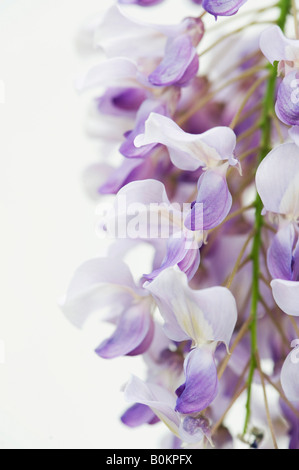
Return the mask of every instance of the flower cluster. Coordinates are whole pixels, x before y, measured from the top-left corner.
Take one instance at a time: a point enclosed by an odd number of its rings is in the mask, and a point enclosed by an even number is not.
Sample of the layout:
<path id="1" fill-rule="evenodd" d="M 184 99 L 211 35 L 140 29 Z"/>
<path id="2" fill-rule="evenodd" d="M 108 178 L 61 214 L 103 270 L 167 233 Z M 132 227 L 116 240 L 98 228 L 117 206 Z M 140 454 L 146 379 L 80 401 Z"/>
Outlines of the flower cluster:
<path id="1" fill-rule="evenodd" d="M 205 22 L 208 13 L 215 17 L 235 15 L 247 0 L 192 0 L 198 7 L 198 16 L 183 18 L 179 24 L 149 24 L 130 17 L 124 5 L 131 4 L 147 7 L 160 4 L 163 0 L 119 0 L 103 17 L 88 23 L 80 36 L 86 47 L 103 52 L 106 57 L 76 81 L 78 90 L 102 88 L 94 100 L 88 121 L 88 133 L 101 141 L 103 158 L 85 171 L 84 180 L 89 194 L 100 202 L 105 195 L 113 195 L 113 204 L 106 206 L 101 218 L 100 231 L 115 238 L 106 257 L 89 260 L 76 271 L 61 307 L 74 326 L 82 327 L 91 315 L 96 315 L 115 326 L 113 334 L 97 347 L 96 354 L 104 359 L 142 355 L 148 373 L 145 381 L 133 376 L 126 385 L 124 395 L 130 406 L 120 419 L 129 427 L 164 422 L 173 435 L 173 446 L 228 448 L 242 442 L 247 446 L 277 447 L 281 438 L 289 434 L 290 448 L 299 448 L 299 366 L 296 351 L 299 341 L 299 250 L 299 80 L 299 39 L 287 39 L 283 34 L 291 8 L 291 0 L 282 0 L 274 7 L 275 25 L 266 26 L 269 19 L 257 20 L 266 9 L 243 11 L 254 18 L 247 25 L 227 33 L 225 20 L 210 28 Z M 152 248 L 151 268 L 137 280 L 133 275 L 125 255 L 136 246 L 146 244 Z M 246 408 L 239 404 L 243 422 L 232 425 L 226 417 L 242 396 L 247 397 Z M 217 31 L 217 40 L 207 47 L 210 31 Z M 210 54 L 210 63 L 202 68 L 200 58 Z M 276 392 L 270 407 L 269 388 Z M 293 5 L 296 30 L 298 23 Z M 265 400 L 260 404 L 259 391 Z"/>

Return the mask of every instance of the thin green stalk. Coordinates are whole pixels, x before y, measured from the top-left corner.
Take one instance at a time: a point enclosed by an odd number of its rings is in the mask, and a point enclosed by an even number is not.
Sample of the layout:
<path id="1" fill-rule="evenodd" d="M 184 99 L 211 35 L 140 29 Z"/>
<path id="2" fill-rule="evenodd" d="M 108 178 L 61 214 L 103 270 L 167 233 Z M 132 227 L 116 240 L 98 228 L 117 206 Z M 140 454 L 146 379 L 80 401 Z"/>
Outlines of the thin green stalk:
<path id="1" fill-rule="evenodd" d="M 251 416 L 251 406 L 252 386 L 254 374 L 257 367 L 257 363 L 256 359 L 258 352 L 258 345 L 257 336 L 258 328 L 257 313 L 260 296 L 260 253 L 262 246 L 262 238 L 263 218 L 262 214 L 263 204 L 259 195 L 257 194 L 255 202 L 255 231 L 251 255 L 253 265 L 252 280 L 251 322 L 250 326 L 251 342 L 251 353 L 249 373 L 247 382 L 248 386 L 247 391 L 246 414 L 243 433 L 246 434 Z M 270 74 L 264 99 L 262 115 L 260 124 L 261 134 L 261 147 L 259 161 L 260 164 L 271 150 L 271 126 L 272 122 L 271 115 L 274 109 L 276 83 L 277 77 L 277 64 L 269 67 Z M 276 23 L 283 31 L 291 6 L 291 0 L 281 0 L 278 4 L 280 11 L 280 15 Z"/>

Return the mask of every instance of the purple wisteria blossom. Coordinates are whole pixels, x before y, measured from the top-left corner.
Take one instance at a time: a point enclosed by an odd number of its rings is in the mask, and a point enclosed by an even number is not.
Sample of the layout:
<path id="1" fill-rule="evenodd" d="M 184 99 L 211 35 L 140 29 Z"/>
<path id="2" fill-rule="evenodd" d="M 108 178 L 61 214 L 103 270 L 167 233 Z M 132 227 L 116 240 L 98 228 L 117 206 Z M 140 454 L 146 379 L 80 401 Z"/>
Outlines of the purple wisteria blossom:
<path id="1" fill-rule="evenodd" d="M 123 387 L 124 397 L 129 406 L 120 419 L 130 432 L 147 424 L 156 429 L 163 423 L 169 434 L 168 445 L 174 448 L 258 448 L 299 447 L 299 131 L 299 34 L 295 8 L 289 0 L 282 0 L 273 7 L 245 10 L 241 26 L 237 17 L 212 21 L 207 12 L 217 18 L 235 15 L 247 0 L 193 0 L 192 11 L 199 11 L 194 17 L 182 16 L 176 25 L 162 15 L 172 3 L 156 0 L 119 0 L 104 16 L 87 22 L 80 36 L 81 48 L 94 56 L 93 66 L 76 81 L 77 90 L 94 93 L 86 125 L 87 134 L 97 142 L 98 160 L 84 171 L 84 186 L 90 196 L 98 201 L 96 233 L 112 240 L 106 256 L 87 261 L 76 272 L 61 306 L 66 317 L 78 328 L 98 318 L 115 326 L 110 338 L 100 340 L 95 352 L 102 358 L 142 356 L 144 367 L 143 379 L 133 375 Z M 158 22 L 148 23 L 148 15 L 156 12 Z M 128 16 L 137 10 L 139 19 Z M 128 8 L 126 4 L 151 8 Z"/>
<path id="2" fill-rule="evenodd" d="M 280 120 L 285 124 L 295 126 L 299 124 L 299 40 L 287 39 L 281 30 L 278 26 L 273 26 L 263 32 L 260 39 L 260 46 L 263 53 L 272 64 L 278 60 L 278 71 L 285 77 L 279 87 L 276 104 L 276 113 Z"/>
<path id="3" fill-rule="evenodd" d="M 100 344 L 96 351 L 98 355 L 104 358 L 112 358 L 124 355 L 135 355 L 142 354 L 150 346 L 154 331 L 154 325 L 152 317 L 152 301 L 145 290 L 136 285 L 128 268 L 122 261 L 107 258 L 99 258 L 88 261 L 79 267 L 72 280 L 62 305 L 62 310 L 71 322 L 78 327 L 82 327 L 91 315 L 99 315 L 105 306 L 109 308 L 108 314 L 104 315 L 104 320 L 116 325 L 116 330 L 111 337 Z"/>

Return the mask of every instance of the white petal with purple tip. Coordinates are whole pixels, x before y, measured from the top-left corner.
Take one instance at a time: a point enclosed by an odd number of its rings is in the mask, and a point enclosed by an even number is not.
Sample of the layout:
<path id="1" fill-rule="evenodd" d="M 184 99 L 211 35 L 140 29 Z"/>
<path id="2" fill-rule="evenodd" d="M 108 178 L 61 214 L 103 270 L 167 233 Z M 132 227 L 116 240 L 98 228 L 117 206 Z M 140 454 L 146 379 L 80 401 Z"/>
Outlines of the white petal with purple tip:
<path id="1" fill-rule="evenodd" d="M 223 160 L 228 160 L 235 165 L 238 161 L 233 158 L 233 153 L 236 143 L 236 137 L 233 131 L 227 127 L 216 127 L 202 134 L 197 135 L 186 133 L 173 121 L 167 117 L 152 113 L 146 122 L 145 127 L 145 132 L 136 137 L 135 144 L 138 147 L 149 144 L 156 143 L 161 143 L 167 147 L 173 164 L 179 168 L 188 171 L 193 171 L 201 167 L 215 167 Z"/>

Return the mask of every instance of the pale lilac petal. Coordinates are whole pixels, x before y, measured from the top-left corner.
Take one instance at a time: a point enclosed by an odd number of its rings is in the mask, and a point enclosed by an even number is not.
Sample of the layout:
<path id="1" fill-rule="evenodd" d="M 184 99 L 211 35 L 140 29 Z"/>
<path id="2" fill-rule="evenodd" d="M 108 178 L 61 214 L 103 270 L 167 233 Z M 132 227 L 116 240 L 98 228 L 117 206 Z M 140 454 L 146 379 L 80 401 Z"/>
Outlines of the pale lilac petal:
<path id="1" fill-rule="evenodd" d="M 281 310 L 289 315 L 295 316 L 299 316 L 299 282 L 293 281 L 289 281 L 276 279 L 271 282 L 271 285 L 274 299 L 277 304 Z"/>
<path id="2" fill-rule="evenodd" d="M 299 126 L 293 126 L 293 127 L 289 129 L 289 135 L 296 145 L 299 147 Z"/>
<path id="3" fill-rule="evenodd" d="M 275 107 L 276 113 L 279 119 L 284 123 L 288 125 L 297 126 L 299 123 L 299 71 L 294 70 L 285 77 L 280 85 L 278 90 L 277 99 Z"/>
<path id="4" fill-rule="evenodd" d="M 197 52 L 193 45 L 190 37 L 186 35 L 182 35 L 171 41 L 166 49 L 165 55 L 161 63 L 154 72 L 151 73 L 148 78 L 150 83 L 155 86 L 169 86 L 175 84 L 180 85 L 184 85 L 194 77 L 198 70 L 199 62 Z"/>
<path id="5" fill-rule="evenodd" d="M 295 233 L 293 225 L 288 225 L 277 233 L 272 242 L 268 252 L 268 267 L 272 277 L 275 279 L 289 280 L 293 280 L 292 264 L 293 260 L 293 250 L 295 238 Z"/>
<path id="6" fill-rule="evenodd" d="M 233 131 L 227 127 L 217 127 L 199 135 L 190 134 L 185 132 L 173 121 L 167 117 L 152 113 L 146 122 L 145 127 L 145 133 L 136 137 L 135 144 L 138 147 L 149 144 L 156 143 L 161 143 L 167 147 L 173 164 L 179 168 L 188 171 L 193 171 L 202 166 L 215 166 L 221 160 L 235 160 L 232 154 L 236 144 L 236 137 Z"/>
<path id="7" fill-rule="evenodd" d="M 187 18 L 177 24 L 152 24 L 131 18 L 116 6 L 112 6 L 108 11 L 104 19 L 93 27 L 94 33 L 94 44 L 101 47 L 104 51 L 107 57 L 126 57 L 145 64 L 143 59 L 146 59 L 147 67 L 154 65 L 163 58 L 167 41 L 170 37 L 174 39 L 181 35 L 188 34 L 192 39 L 195 47 L 202 37 L 204 29 L 202 21 L 197 18 Z M 153 69 L 147 71 L 150 73 Z"/>
<path id="8" fill-rule="evenodd" d="M 121 420 L 126 426 L 133 428 L 138 427 L 144 424 L 153 424 L 159 420 L 154 413 L 148 406 L 141 404 L 136 404 L 131 407 L 122 415 Z"/>
<path id="9" fill-rule="evenodd" d="M 141 289 L 137 288 L 128 267 L 122 261 L 110 258 L 97 258 L 85 262 L 76 272 L 71 282 L 61 306 L 62 310 L 70 321 L 76 326 L 82 327 L 90 315 L 94 313 L 99 312 L 105 307 L 124 309 L 132 303 L 135 293 L 142 293 Z"/>
<path id="10" fill-rule="evenodd" d="M 145 133 L 136 137 L 135 144 L 138 147 L 154 143 L 159 143 L 164 145 L 168 148 L 171 160 L 176 167 L 188 171 L 193 171 L 204 165 L 204 163 L 200 158 L 198 150 L 194 142 L 197 140 L 197 136 L 185 133 L 174 121 L 169 118 L 152 113 L 145 124 Z"/>
<path id="11" fill-rule="evenodd" d="M 171 339 L 175 341 L 183 341 L 187 339 L 192 339 L 194 345 L 199 346 L 207 343 L 211 341 L 219 341 L 224 342 L 228 347 L 237 319 L 237 311 L 235 299 L 228 289 L 221 287 L 215 287 L 197 291 L 191 289 L 188 284 L 188 280 L 185 274 L 173 268 L 168 268 L 161 273 L 152 283 L 144 286 L 153 296 L 157 303 L 165 323 L 164 328 L 166 335 Z"/>
<path id="12" fill-rule="evenodd" d="M 176 272 L 171 268 L 168 269 L 161 272 L 159 276 L 155 278 L 152 282 L 144 285 L 145 289 L 149 291 L 153 296 L 158 305 L 159 309 L 164 321 L 164 326 L 163 326 L 165 333 L 171 340 L 179 342 L 190 339 L 190 335 L 180 323 L 177 317 L 182 313 L 188 318 L 188 307 L 186 304 L 185 292 L 187 287 L 187 277 L 182 273 Z"/>
<path id="13" fill-rule="evenodd" d="M 160 267 L 151 272 L 149 275 L 144 275 L 144 278 L 149 281 L 151 281 L 157 277 L 164 270 L 170 267 L 178 265 L 181 271 L 183 271 L 187 276 L 189 280 L 193 278 L 199 266 L 200 260 L 200 253 L 199 248 L 195 249 L 189 246 L 188 242 L 182 233 L 181 237 L 172 237 L 168 240 L 167 245 L 167 250 L 166 255 Z"/>
<path id="14" fill-rule="evenodd" d="M 115 232 L 119 238 L 154 239 L 169 238 L 169 236 L 181 232 L 182 228 L 182 219 L 180 206 L 176 207 L 171 205 L 168 199 L 164 185 L 160 181 L 147 179 L 149 180 L 137 181 L 130 183 L 121 189 L 117 195 L 114 206 L 108 211 L 104 219 L 106 230 L 110 235 L 115 236 Z"/>
<path id="15" fill-rule="evenodd" d="M 238 315 L 236 302 L 234 297 L 230 291 L 224 287 L 218 286 L 196 291 L 193 291 L 195 300 L 197 304 L 205 314 L 205 318 L 211 328 L 211 334 L 207 337 L 211 341 L 223 342 L 226 346 L 228 348 L 237 320 Z"/>
<path id="16" fill-rule="evenodd" d="M 126 196 L 127 202 L 128 205 L 132 203 L 139 202 L 145 205 L 148 205 L 152 203 L 164 203 L 170 205 L 169 199 L 168 199 L 165 187 L 162 183 L 156 180 L 145 180 L 143 181 L 139 181 L 133 182 L 129 184 L 125 187 L 118 193 L 118 197 L 122 196 Z"/>
<path id="17" fill-rule="evenodd" d="M 232 197 L 227 186 L 226 177 L 215 171 L 209 170 L 200 177 L 198 184 L 198 194 L 196 202 L 202 204 L 203 212 L 203 217 L 202 224 L 200 228 L 204 230 L 209 230 L 221 224 L 228 214 L 232 205 Z M 192 222 L 195 217 L 196 219 L 196 213 L 195 215 L 197 205 L 195 205 L 185 221 L 185 226 L 192 231 L 194 225 Z"/>
<path id="18" fill-rule="evenodd" d="M 104 51 L 107 57 L 126 57 L 137 61 L 141 58 L 153 58 L 160 57 L 163 53 L 167 39 L 163 34 L 159 34 L 153 25 L 131 18 L 121 10 L 118 6 L 114 5 L 109 9 L 104 17 L 94 30 L 94 44 L 101 47 Z"/>
<path id="19" fill-rule="evenodd" d="M 122 314 L 118 322 L 116 330 L 110 338 L 106 340 L 96 349 L 96 353 L 102 358 L 109 359 L 129 354 L 132 355 L 136 355 L 144 353 L 149 347 L 153 337 L 154 329 L 153 321 L 150 312 L 150 305 L 148 301 L 134 305 L 133 305 Z"/>
<path id="20" fill-rule="evenodd" d="M 179 437 L 178 431 L 180 424 L 180 418 L 178 413 L 174 410 L 176 401 L 174 395 L 164 388 L 158 385 L 151 383 L 146 383 L 134 376 L 133 376 L 125 388 L 125 400 L 132 403 L 140 403 L 149 406 L 155 413 L 169 428 L 173 433 Z"/>
<path id="21" fill-rule="evenodd" d="M 294 349 L 287 357 L 282 368 L 281 375 L 281 383 L 285 394 L 289 401 L 294 402 L 299 402 L 299 361 L 298 354 Z"/>
<path id="22" fill-rule="evenodd" d="M 263 53 L 272 65 L 276 61 L 293 61 L 296 57 L 296 50 L 299 49 L 299 41 L 286 38 L 281 30 L 277 25 L 273 25 L 263 31 L 260 37 L 260 48 Z"/>
<path id="23" fill-rule="evenodd" d="M 202 5 L 205 10 L 216 17 L 219 16 L 230 16 L 236 14 L 241 6 L 245 4 L 247 0 L 203 0 Z"/>
<path id="24" fill-rule="evenodd" d="M 137 80 L 138 68 L 135 62 L 127 58 L 121 57 L 117 57 L 104 61 L 93 67 L 82 77 L 76 80 L 76 88 L 81 91 L 96 87 L 111 87 L 115 86 L 130 87 L 137 87 L 141 86 Z"/>
<path id="25" fill-rule="evenodd" d="M 202 141 L 210 147 L 215 149 L 223 161 L 224 160 L 228 160 L 229 164 L 233 166 L 237 165 L 240 162 L 234 157 L 234 153 L 236 145 L 236 136 L 233 130 L 228 127 L 223 126 L 221 127 L 217 126 L 201 134 Z"/>
<path id="26" fill-rule="evenodd" d="M 201 347 L 190 352 L 185 361 L 184 367 L 185 371 L 186 381 L 177 391 L 178 398 L 176 405 L 176 410 L 183 414 L 188 414 L 197 413 L 208 407 L 216 397 L 218 390 L 218 385 L 217 370 L 212 353 L 211 352 Z"/>
<path id="27" fill-rule="evenodd" d="M 203 206 L 202 202 L 199 202 L 195 201 L 195 202 L 191 204 L 191 209 L 188 213 L 185 219 L 184 223 L 185 227 L 192 231 L 203 231 L 204 229 L 204 211 L 208 208 Z"/>
<path id="28" fill-rule="evenodd" d="M 299 214 L 299 149 L 294 143 L 287 143 L 279 146 L 270 152 L 260 165 L 257 171 L 256 180 L 257 189 L 262 200 L 266 210 L 275 213 L 294 216 L 296 218 Z"/>

